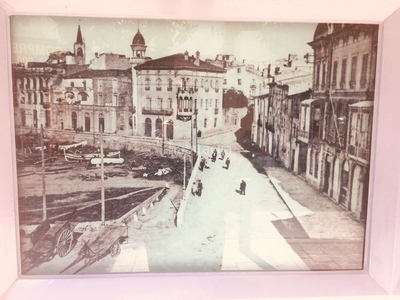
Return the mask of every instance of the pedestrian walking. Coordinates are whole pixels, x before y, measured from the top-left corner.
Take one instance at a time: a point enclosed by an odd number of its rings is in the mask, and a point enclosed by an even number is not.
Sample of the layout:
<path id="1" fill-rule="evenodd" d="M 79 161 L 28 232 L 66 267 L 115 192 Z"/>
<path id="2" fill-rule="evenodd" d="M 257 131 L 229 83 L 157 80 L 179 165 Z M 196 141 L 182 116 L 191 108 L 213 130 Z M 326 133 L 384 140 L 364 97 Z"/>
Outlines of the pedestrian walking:
<path id="1" fill-rule="evenodd" d="M 246 183 L 243 179 L 242 182 L 240 184 L 240 193 L 241 195 L 245 195 L 246 189 Z"/>
<path id="2" fill-rule="evenodd" d="M 203 171 L 203 170 L 205 166 L 205 161 L 204 157 L 201 157 L 200 163 L 199 166 L 199 170 L 202 171 Z"/>
<path id="3" fill-rule="evenodd" d="M 196 195 L 197 187 L 196 182 L 193 182 L 193 184 L 191 188 L 191 192 L 194 197 Z"/>
<path id="4" fill-rule="evenodd" d="M 196 194 L 200 197 L 202 195 L 203 185 L 200 179 L 197 184 L 197 192 Z"/>
<path id="5" fill-rule="evenodd" d="M 217 151 L 215 148 L 214 150 L 211 157 L 212 158 L 212 162 L 215 162 L 217 157 Z"/>
<path id="6" fill-rule="evenodd" d="M 224 167 L 228 170 L 229 169 L 230 161 L 229 157 L 228 156 L 225 162 L 226 167 Z"/>
<path id="7" fill-rule="evenodd" d="M 222 149 L 221 155 L 221 159 L 224 160 L 225 155 L 225 151 L 223 150 Z"/>

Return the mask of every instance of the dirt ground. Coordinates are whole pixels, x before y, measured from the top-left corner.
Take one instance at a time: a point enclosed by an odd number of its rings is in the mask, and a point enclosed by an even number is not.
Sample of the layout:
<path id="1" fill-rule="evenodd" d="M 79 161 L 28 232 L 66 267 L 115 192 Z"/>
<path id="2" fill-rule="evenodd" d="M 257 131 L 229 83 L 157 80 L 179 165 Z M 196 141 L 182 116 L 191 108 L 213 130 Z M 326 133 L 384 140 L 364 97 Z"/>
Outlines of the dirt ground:
<path id="1" fill-rule="evenodd" d="M 152 153 L 139 153 L 127 152 L 121 154 L 125 161 L 123 165 L 105 165 L 104 170 L 105 177 L 104 184 L 106 205 L 112 213 L 107 215 L 109 219 L 116 218 L 143 201 L 163 187 L 167 186 L 179 185 L 183 184 L 183 160 L 174 158 L 156 156 Z M 94 204 L 87 209 L 81 211 L 82 215 L 86 215 L 86 219 L 80 218 L 76 221 L 94 221 L 100 214 L 100 205 L 95 205 L 101 198 L 101 167 L 89 166 L 87 162 L 67 162 L 61 154 L 46 162 L 45 171 L 45 190 L 48 213 L 48 217 L 53 218 L 64 213 L 73 211 L 84 204 Z M 18 192 L 20 225 L 38 224 L 43 216 L 42 208 L 43 190 L 41 161 L 32 162 L 30 154 L 24 156 L 30 158 L 18 164 Z M 187 161 L 187 178 L 189 178 L 191 169 Z M 118 203 L 112 200 L 119 196 Z M 172 199 L 176 206 L 180 202 Z"/>

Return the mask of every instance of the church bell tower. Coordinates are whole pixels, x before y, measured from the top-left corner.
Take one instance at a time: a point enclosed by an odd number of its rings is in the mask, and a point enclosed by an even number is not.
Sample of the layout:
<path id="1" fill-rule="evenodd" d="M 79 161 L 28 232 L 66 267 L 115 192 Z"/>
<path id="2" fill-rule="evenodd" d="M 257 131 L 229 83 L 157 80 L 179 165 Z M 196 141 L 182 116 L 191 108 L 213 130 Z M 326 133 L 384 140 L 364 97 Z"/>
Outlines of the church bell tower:
<path id="1" fill-rule="evenodd" d="M 85 44 L 83 41 L 80 25 L 78 25 L 78 29 L 76 42 L 74 44 L 74 49 L 75 63 L 79 65 L 84 65 L 86 61 L 85 60 Z"/>

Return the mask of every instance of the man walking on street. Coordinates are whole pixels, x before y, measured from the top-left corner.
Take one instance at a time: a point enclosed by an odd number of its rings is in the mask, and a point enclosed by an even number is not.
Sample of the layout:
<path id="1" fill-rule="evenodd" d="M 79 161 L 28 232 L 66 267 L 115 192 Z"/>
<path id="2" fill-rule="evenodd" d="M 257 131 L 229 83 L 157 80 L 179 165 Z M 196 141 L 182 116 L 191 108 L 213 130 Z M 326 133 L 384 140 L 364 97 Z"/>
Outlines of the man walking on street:
<path id="1" fill-rule="evenodd" d="M 203 187 L 201 180 L 199 180 L 197 186 L 197 195 L 200 196 L 202 195 L 202 191 Z"/>
<path id="2" fill-rule="evenodd" d="M 228 156 L 225 162 L 226 166 L 227 171 L 229 169 L 230 161 L 229 157 Z"/>
<path id="3" fill-rule="evenodd" d="M 246 183 L 243 179 L 242 182 L 240 184 L 240 189 L 241 195 L 245 195 L 246 189 Z"/>

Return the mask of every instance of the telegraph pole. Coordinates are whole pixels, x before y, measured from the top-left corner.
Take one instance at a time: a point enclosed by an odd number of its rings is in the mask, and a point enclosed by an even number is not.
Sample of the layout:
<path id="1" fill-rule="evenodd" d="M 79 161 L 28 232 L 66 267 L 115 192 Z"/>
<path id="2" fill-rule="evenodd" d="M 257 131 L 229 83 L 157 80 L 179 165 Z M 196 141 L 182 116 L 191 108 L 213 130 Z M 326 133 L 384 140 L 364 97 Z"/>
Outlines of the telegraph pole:
<path id="1" fill-rule="evenodd" d="M 101 225 L 104 226 L 105 224 L 105 198 L 104 179 L 104 164 L 103 145 L 103 137 L 102 133 L 103 129 L 101 124 L 100 129 L 100 147 L 101 167 Z"/>
<path id="2" fill-rule="evenodd" d="M 42 166 L 42 184 L 43 204 L 43 220 L 44 222 L 47 218 L 47 208 L 45 182 L 45 164 L 44 145 L 44 141 L 43 124 L 41 124 L 40 142 L 41 146 Z"/>

